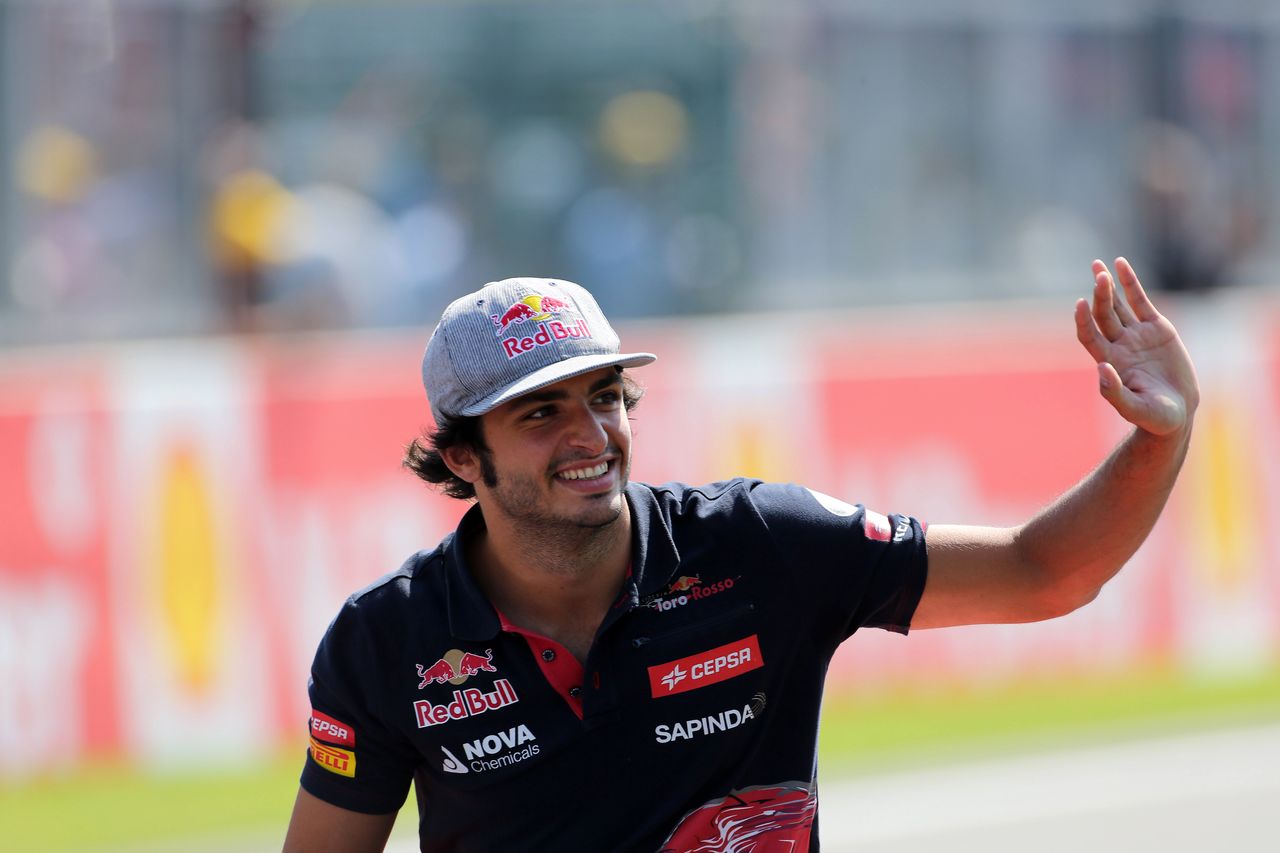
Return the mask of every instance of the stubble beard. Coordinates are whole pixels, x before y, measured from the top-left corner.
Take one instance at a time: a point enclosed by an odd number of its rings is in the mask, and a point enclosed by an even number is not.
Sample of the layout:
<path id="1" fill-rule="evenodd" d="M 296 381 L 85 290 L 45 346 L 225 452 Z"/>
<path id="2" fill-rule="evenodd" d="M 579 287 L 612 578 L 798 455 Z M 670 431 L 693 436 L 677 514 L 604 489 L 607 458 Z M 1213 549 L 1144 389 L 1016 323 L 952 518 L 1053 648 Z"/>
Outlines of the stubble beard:
<path id="1" fill-rule="evenodd" d="M 591 563 L 591 555 L 606 548 L 626 508 L 626 500 L 623 492 L 629 480 L 630 458 L 626 456 L 620 475 L 618 492 L 586 499 L 589 507 L 575 515 L 556 513 L 549 508 L 544 482 L 528 476 L 508 473 L 498 474 L 488 453 L 480 453 L 483 481 L 497 510 L 507 517 L 515 529 L 529 532 L 539 543 L 539 552 L 547 557 L 566 555 L 574 557 L 570 565 L 554 559 L 547 566 L 558 571 L 572 573 L 580 565 L 585 568 Z"/>

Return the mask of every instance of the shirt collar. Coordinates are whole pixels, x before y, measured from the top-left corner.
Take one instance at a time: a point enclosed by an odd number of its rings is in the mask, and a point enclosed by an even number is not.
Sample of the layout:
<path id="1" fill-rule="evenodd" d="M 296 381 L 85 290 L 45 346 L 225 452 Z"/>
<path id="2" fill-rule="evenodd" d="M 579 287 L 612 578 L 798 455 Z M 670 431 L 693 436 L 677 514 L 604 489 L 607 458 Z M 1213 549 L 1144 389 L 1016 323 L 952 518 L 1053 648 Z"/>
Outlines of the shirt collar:
<path id="1" fill-rule="evenodd" d="M 620 597 L 628 608 L 639 606 L 639 601 L 663 589 L 678 565 L 679 557 L 668 523 L 651 486 L 633 483 L 626 487 L 625 494 L 632 516 L 631 570 Z M 450 634 L 459 640 L 484 641 L 494 638 L 502 628 L 499 616 L 476 583 L 465 559 L 463 543 L 485 524 L 477 504 L 466 512 L 455 531 L 443 544 L 445 559 L 445 580 Z"/>
<path id="2" fill-rule="evenodd" d="M 625 489 L 632 511 L 632 574 L 629 585 L 633 598 L 630 606 L 637 606 L 639 601 L 656 593 L 669 582 L 679 563 L 679 554 L 671 533 L 669 522 L 662 510 L 653 487 L 645 484 L 632 483 Z"/>
<path id="3" fill-rule="evenodd" d="M 500 620 L 495 610 L 476 583 L 465 559 L 463 542 L 484 526 L 483 518 L 479 506 L 475 505 L 465 513 L 444 549 L 446 557 L 445 578 L 450 634 L 457 639 L 468 641 L 482 641 L 492 639 L 500 631 Z"/>

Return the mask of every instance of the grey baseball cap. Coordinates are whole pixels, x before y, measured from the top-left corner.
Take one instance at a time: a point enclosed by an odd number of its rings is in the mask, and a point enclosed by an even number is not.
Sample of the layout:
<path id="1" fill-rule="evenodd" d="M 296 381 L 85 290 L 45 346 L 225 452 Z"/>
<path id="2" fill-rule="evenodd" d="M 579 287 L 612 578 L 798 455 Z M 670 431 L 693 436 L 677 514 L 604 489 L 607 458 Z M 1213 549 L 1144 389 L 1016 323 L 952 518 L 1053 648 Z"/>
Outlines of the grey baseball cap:
<path id="1" fill-rule="evenodd" d="M 621 353 L 619 339 L 588 290 L 564 280 L 522 277 L 493 282 L 449 304 L 427 345 L 422 366 L 423 383 L 437 424 L 448 418 L 481 415 L 514 398 L 562 380 L 607 366 L 638 367 L 655 361 L 652 353 Z"/>

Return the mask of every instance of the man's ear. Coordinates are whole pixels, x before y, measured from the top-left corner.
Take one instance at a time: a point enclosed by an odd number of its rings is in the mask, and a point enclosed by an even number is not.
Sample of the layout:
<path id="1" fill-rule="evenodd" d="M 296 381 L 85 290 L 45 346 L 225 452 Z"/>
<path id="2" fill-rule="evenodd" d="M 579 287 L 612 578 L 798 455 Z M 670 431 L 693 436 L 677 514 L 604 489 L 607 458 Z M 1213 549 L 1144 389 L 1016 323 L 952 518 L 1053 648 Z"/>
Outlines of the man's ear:
<path id="1" fill-rule="evenodd" d="M 463 444 L 458 444 L 440 451 L 441 457 L 449 469 L 458 477 L 466 482 L 474 484 L 482 479 L 482 471 L 478 454 L 473 447 Z"/>

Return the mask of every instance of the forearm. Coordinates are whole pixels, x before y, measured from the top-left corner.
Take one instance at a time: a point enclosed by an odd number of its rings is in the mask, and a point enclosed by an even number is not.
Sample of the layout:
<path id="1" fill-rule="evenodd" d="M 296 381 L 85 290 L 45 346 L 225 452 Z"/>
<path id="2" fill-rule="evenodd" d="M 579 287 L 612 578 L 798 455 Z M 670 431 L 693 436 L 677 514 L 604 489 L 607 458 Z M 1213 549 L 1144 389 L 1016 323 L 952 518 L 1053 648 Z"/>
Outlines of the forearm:
<path id="1" fill-rule="evenodd" d="M 1184 428 L 1167 436 L 1158 436 L 1136 428 L 1096 470 L 1017 530 L 1014 540 L 1022 562 L 1043 575 L 1039 588 L 1053 591 L 1055 609 L 1065 613 L 1093 599 L 1102 585 L 1119 571 L 1146 538 L 1164 507 L 1186 455 L 1191 433 L 1190 417 Z"/>

